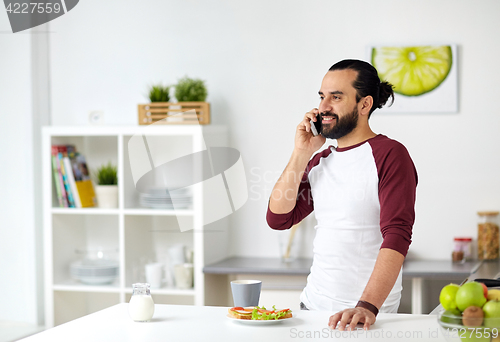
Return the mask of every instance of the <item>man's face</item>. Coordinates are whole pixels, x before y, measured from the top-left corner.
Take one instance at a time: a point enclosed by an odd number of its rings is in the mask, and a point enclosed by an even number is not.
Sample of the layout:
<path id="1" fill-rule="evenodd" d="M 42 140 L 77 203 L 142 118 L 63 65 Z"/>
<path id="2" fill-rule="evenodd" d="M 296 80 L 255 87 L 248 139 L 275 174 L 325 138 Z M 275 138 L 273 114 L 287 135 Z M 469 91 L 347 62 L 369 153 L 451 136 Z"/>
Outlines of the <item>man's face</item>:
<path id="1" fill-rule="evenodd" d="M 341 138 L 352 132 L 357 127 L 358 117 L 358 111 L 356 99 L 356 90 L 352 85 L 357 76 L 357 72 L 353 70 L 347 69 L 332 71 L 327 73 L 324 78 L 319 93 L 321 100 L 319 107 L 319 111 L 322 117 L 322 128 L 321 133 L 325 138 L 337 139 Z"/>
<path id="2" fill-rule="evenodd" d="M 338 139 L 343 137 L 350 133 L 357 127 L 358 117 L 358 113 L 357 106 L 355 106 L 353 111 L 344 115 L 340 117 L 336 114 L 332 112 L 326 112 L 321 114 L 322 116 L 323 124 L 325 121 L 325 117 L 327 120 L 334 120 L 335 124 L 322 125 L 321 130 L 321 134 L 326 138 L 334 139 Z"/>

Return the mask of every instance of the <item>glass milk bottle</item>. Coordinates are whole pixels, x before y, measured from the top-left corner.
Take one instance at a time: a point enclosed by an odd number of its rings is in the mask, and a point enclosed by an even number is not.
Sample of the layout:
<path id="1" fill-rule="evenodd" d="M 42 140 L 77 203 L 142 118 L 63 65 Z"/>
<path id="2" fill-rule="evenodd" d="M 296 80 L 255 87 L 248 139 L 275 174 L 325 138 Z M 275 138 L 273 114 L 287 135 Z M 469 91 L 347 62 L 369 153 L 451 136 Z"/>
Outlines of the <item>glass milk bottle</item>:
<path id="1" fill-rule="evenodd" d="M 132 285 L 133 289 L 133 293 L 129 303 L 129 315 L 134 321 L 141 322 L 149 321 L 153 317 L 154 311 L 154 303 L 150 293 L 150 285 L 146 283 L 137 283 Z"/>

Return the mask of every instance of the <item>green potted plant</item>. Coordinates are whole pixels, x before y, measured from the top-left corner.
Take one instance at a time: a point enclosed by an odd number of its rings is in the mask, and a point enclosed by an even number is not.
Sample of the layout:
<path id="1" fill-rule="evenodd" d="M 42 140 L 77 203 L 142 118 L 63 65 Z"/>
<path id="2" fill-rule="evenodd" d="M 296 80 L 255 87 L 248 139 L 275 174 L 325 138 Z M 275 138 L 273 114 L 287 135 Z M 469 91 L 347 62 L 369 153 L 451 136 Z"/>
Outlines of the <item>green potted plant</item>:
<path id="1" fill-rule="evenodd" d="M 176 107 L 170 107 L 184 112 L 183 119 L 183 123 L 210 124 L 210 107 L 206 100 L 208 93 L 205 82 L 204 80 L 186 77 L 180 78 L 175 86 L 175 97 L 178 102 Z M 194 114 L 196 111 L 196 117 Z"/>
<path id="2" fill-rule="evenodd" d="M 206 86 L 204 81 L 200 79 L 196 79 L 190 78 L 186 76 L 186 77 L 180 79 L 175 86 L 175 96 L 178 102 L 205 102 L 208 94 Z"/>
<path id="3" fill-rule="evenodd" d="M 94 174 L 96 183 L 95 190 L 99 209 L 100 208 L 118 208 L 118 202 L 117 167 L 110 162 L 101 166 L 96 170 Z"/>
<path id="4" fill-rule="evenodd" d="M 169 102 L 170 98 L 170 86 L 164 86 L 160 84 L 156 85 L 154 85 L 150 88 L 148 96 L 151 102 Z"/>

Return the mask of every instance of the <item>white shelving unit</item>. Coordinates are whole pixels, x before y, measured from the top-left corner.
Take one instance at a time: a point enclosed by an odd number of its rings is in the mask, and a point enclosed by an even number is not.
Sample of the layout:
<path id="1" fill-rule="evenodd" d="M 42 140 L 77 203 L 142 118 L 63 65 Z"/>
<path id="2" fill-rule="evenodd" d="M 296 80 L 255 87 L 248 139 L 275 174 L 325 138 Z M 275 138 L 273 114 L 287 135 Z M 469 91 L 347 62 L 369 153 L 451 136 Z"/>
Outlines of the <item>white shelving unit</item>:
<path id="1" fill-rule="evenodd" d="M 192 208 L 184 210 L 168 210 L 141 208 L 139 204 L 139 193 L 135 188 L 128 156 L 128 141 L 135 135 L 145 135 L 153 139 L 174 156 L 191 154 L 203 150 L 207 146 L 227 146 L 227 130 L 224 126 L 154 125 L 146 126 L 44 127 L 42 141 L 43 147 L 43 175 L 45 298 L 45 319 L 47 328 L 54 326 L 118 303 L 128 302 L 132 292 L 131 284 L 144 280 L 137 275 L 141 260 L 154 260 L 168 250 L 169 246 L 181 243 L 194 250 L 194 287 L 190 289 L 164 288 L 152 290 L 154 301 L 158 303 L 204 305 L 206 296 L 205 276 L 202 271 L 204 265 L 227 257 L 228 244 L 226 219 L 204 226 L 203 221 L 203 184 L 194 185 Z M 51 145 L 72 144 L 85 156 L 90 171 L 110 161 L 118 167 L 119 208 L 114 209 L 88 208 L 58 208 L 51 162 Z M 116 251 L 114 256 L 120 263 L 120 275 L 114 283 L 107 285 L 86 285 L 70 278 L 69 264 L 80 257 L 74 251 L 96 248 L 112 251 Z M 181 233 L 177 218 L 189 221 L 193 229 Z"/>

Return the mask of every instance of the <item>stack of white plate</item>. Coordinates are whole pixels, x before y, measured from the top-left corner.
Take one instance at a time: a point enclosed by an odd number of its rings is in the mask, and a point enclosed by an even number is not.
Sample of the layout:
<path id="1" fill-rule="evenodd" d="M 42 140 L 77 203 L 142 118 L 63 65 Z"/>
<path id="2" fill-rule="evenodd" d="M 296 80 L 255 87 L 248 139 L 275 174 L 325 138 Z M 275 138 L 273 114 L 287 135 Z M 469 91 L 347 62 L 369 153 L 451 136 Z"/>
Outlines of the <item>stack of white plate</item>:
<path id="1" fill-rule="evenodd" d="M 112 283 L 116 279 L 119 274 L 119 265 L 117 261 L 105 259 L 97 259 L 93 260 L 87 259 L 77 261 L 71 264 L 70 269 L 71 276 L 75 279 L 81 281 L 82 283 L 94 285 Z"/>
<path id="2" fill-rule="evenodd" d="M 160 209 L 185 209 L 191 207 L 192 201 L 192 195 L 189 189 L 180 189 L 175 191 L 171 193 L 165 188 L 151 188 L 145 193 L 140 193 L 140 202 L 141 206 L 149 208 Z"/>

